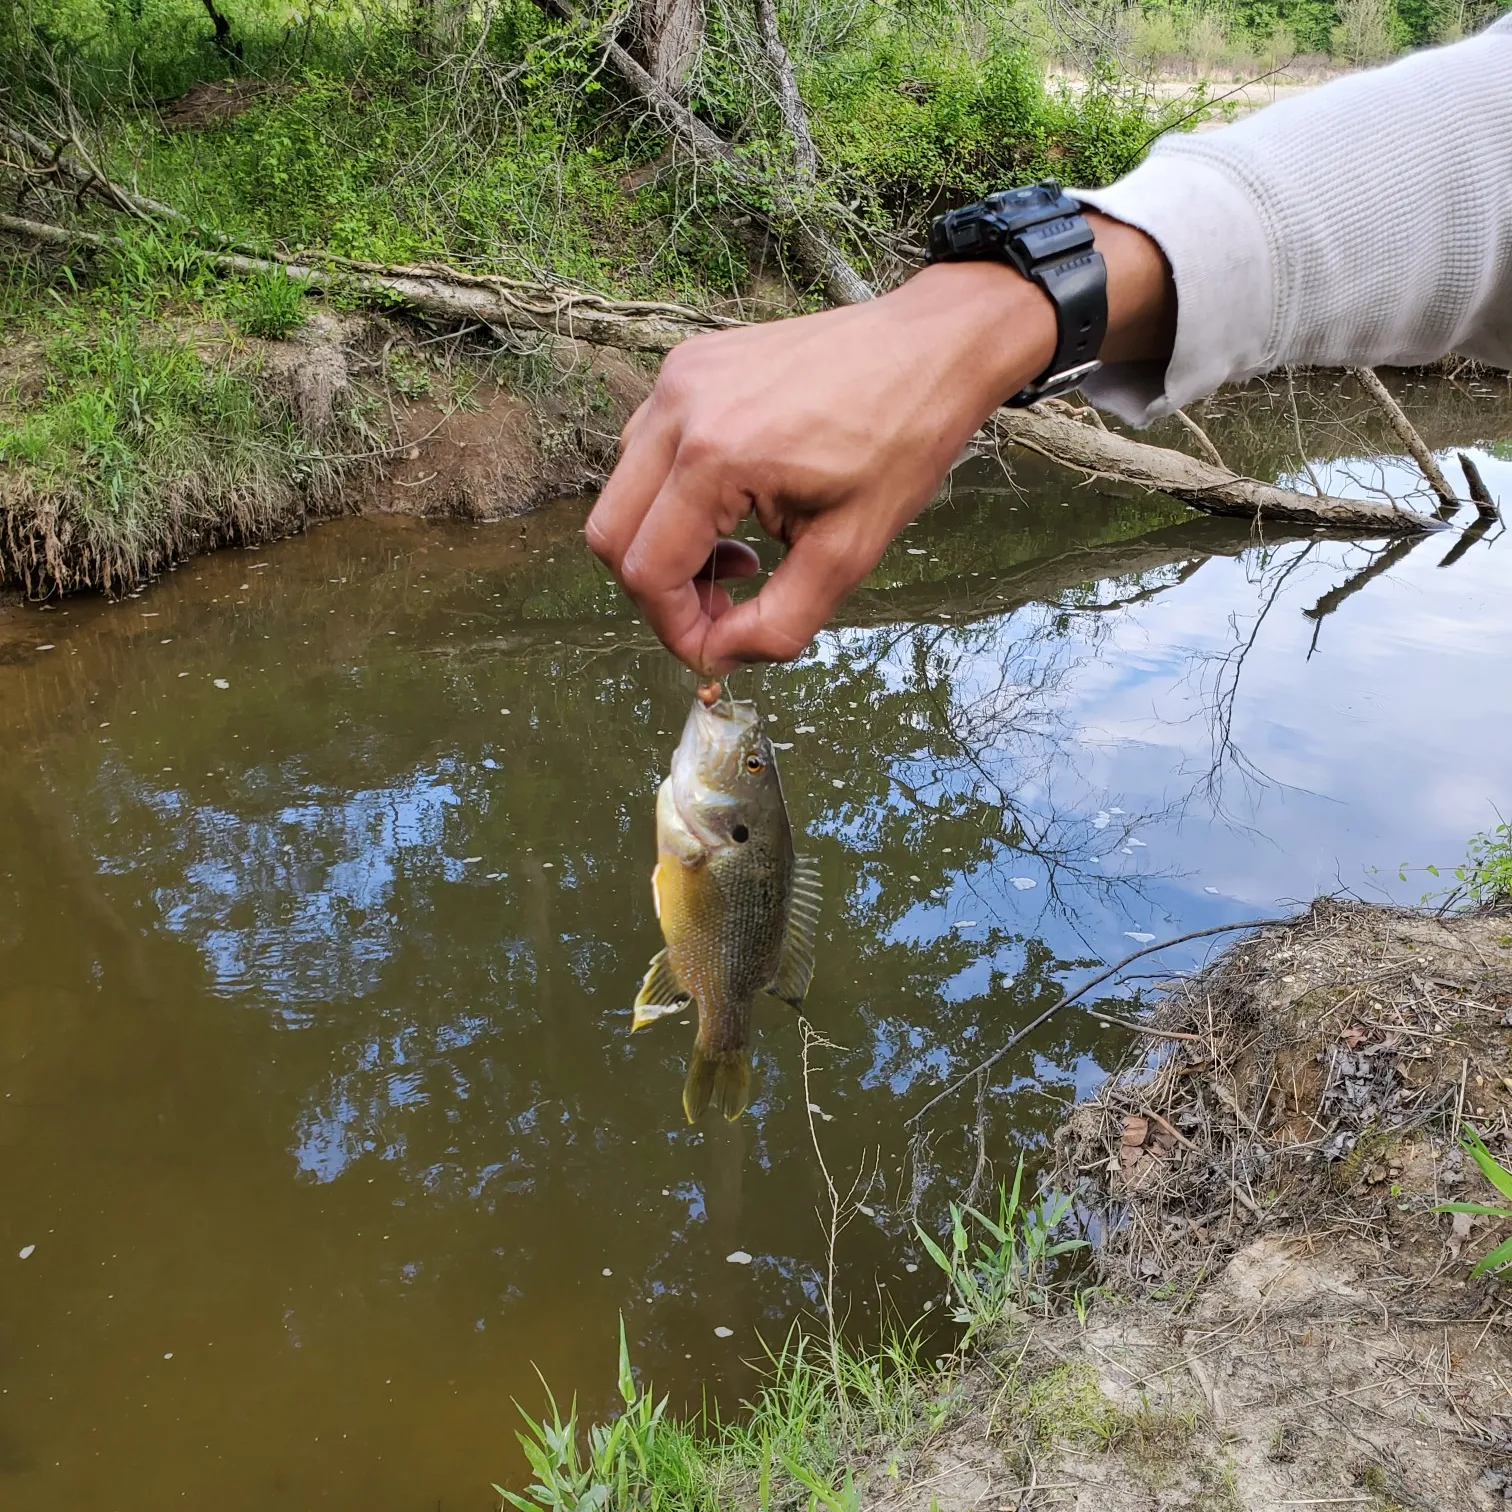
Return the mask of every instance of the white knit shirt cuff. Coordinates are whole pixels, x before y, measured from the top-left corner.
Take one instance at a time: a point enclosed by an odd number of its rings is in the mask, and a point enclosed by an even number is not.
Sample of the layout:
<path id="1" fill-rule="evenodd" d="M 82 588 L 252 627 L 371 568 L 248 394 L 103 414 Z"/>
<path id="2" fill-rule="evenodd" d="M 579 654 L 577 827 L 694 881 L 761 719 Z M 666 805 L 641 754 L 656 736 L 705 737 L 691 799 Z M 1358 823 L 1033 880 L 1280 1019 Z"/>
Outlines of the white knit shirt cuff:
<path id="1" fill-rule="evenodd" d="M 1243 381 L 1266 368 L 1273 338 L 1274 277 L 1267 233 L 1250 195 L 1241 184 L 1213 164 L 1182 155 L 1178 141 L 1158 145 L 1142 165 L 1111 186 L 1096 191 L 1070 190 L 1073 196 L 1102 213 L 1142 230 L 1159 245 L 1172 270 L 1178 305 L 1173 357 L 1163 370 L 1158 363 L 1109 363 L 1081 386 L 1088 399 L 1130 423 L 1143 426 L 1232 381 Z"/>

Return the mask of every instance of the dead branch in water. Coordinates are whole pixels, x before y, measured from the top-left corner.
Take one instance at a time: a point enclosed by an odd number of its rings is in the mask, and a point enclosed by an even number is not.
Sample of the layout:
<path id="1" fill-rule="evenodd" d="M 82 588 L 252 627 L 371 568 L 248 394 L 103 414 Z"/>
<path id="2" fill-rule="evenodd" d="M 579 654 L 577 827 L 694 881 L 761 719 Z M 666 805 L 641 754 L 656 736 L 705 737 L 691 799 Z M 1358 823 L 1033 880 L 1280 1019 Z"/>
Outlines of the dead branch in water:
<path id="1" fill-rule="evenodd" d="M 983 427 L 989 439 L 1024 447 L 1052 461 L 1096 477 L 1103 477 L 1166 493 L 1206 512 L 1248 518 L 1279 520 L 1335 528 L 1376 530 L 1386 534 L 1426 531 L 1437 523 L 1431 518 L 1389 503 L 1326 496 L 1311 497 L 1237 474 L 1181 452 L 1136 441 L 1120 434 L 1043 412 L 1001 409 Z"/>
<path id="2" fill-rule="evenodd" d="M 1465 452 L 1459 452 L 1458 459 L 1465 476 L 1470 496 L 1481 519 L 1495 522 L 1500 520 L 1499 508 L 1485 483 L 1476 463 Z"/>
<path id="3" fill-rule="evenodd" d="M 1256 919 L 1209 927 L 1144 946 L 1105 968 L 1073 991 L 1065 993 L 1048 1009 L 1019 1031 L 983 1061 L 950 1084 L 905 1121 L 910 1126 L 918 1124 L 928 1112 L 976 1077 L 983 1076 L 1029 1035 L 1046 1023 L 1064 1008 L 1081 998 L 1092 989 L 1113 977 L 1135 961 L 1179 944 L 1224 933 L 1278 927 L 1296 922 L 1293 917 Z"/>
<path id="4" fill-rule="evenodd" d="M 1426 445 L 1397 402 L 1371 367 L 1356 366 L 1349 370 L 1351 374 L 1382 411 L 1393 431 L 1416 462 L 1428 483 L 1440 500 L 1440 517 L 1446 519 L 1459 510 L 1460 503 Z"/>

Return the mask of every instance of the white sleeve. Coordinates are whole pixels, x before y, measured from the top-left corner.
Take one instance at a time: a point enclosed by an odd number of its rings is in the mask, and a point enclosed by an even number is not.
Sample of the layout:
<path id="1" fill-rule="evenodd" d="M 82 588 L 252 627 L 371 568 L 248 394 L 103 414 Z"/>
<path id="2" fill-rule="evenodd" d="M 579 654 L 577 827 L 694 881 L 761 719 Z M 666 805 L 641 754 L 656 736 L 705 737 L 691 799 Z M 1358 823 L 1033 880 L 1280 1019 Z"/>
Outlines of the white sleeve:
<path id="1" fill-rule="evenodd" d="M 1456 351 L 1497 366 L 1512 367 L 1512 15 L 1471 39 L 1410 56 L 1385 68 L 1346 76 L 1222 129 L 1163 137 L 1142 165 L 1107 189 L 1070 192 L 1099 211 L 1137 227 L 1159 243 L 1172 269 L 1178 301 L 1176 343 L 1169 365 L 1109 364 L 1083 386 L 1089 398 L 1136 425 L 1156 419 L 1221 386 L 1283 365 L 1418 364 Z"/>

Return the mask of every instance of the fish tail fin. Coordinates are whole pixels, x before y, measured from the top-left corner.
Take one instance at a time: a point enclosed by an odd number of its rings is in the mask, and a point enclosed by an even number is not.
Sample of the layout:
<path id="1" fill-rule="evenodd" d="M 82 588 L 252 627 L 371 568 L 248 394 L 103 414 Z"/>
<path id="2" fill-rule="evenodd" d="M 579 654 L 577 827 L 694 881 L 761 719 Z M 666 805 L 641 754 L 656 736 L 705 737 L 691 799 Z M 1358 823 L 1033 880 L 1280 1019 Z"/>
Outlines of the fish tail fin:
<path id="1" fill-rule="evenodd" d="M 711 1102 L 730 1121 L 736 1120 L 748 1105 L 750 1091 L 751 1056 L 749 1048 L 723 1052 L 712 1052 L 695 1043 L 683 1092 L 683 1105 L 689 1123 L 696 1123 Z"/>

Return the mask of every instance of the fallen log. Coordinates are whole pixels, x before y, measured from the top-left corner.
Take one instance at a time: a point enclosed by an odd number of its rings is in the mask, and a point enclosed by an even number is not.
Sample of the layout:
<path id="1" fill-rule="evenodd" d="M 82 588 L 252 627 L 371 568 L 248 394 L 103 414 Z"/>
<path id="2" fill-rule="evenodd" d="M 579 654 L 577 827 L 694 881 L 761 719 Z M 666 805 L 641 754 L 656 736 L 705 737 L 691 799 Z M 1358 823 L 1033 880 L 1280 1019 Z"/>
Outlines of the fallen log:
<path id="1" fill-rule="evenodd" d="M 98 171 L 72 138 L 64 138 L 52 146 L 25 129 L 0 119 L 0 140 L 20 148 L 33 161 L 29 164 L 3 164 L 20 172 L 27 181 L 55 180 L 69 185 L 78 200 L 90 194 L 111 208 L 147 221 L 167 221 L 206 234 L 179 211 L 168 205 L 134 193 L 114 183 Z"/>
<path id="2" fill-rule="evenodd" d="M 663 355 L 690 335 L 740 323 L 673 304 L 616 300 L 564 286 L 477 275 L 465 275 L 422 267 L 377 271 L 379 265 L 337 260 L 332 268 L 223 251 L 202 254 L 211 266 L 228 273 L 278 275 L 321 289 L 354 289 L 390 303 L 396 299 L 427 316 L 455 322 L 481 323 L 501 337 L 525 329 L 619 349 Z M 107 250 L 117 240 L 100 233 L 61 227 L 0 213 L 0 229 L 41 244 L 64 246 L 81 244 Z"/>
<path id="3" fill-rule="evenodd" d="M 1392 503 L 1305 495 L 1241 475 L 1178 451 L 1139 442 L 1121 434 L 1042 411 L 1001 409 L 988 422 L 983 432 L 990 442 L 1018 445 L 1057 463 L 1085 473 L 1168 494 L 1188 504 L 1214 514 L 1392 534 L 1427 531 L 1439 527 L 1439 521 Z"/>
<path id="4" fill-rule="evenodd" d="M 354 289 L 446 321 L 481 323 L 500 336 L 522 328 L 625 350 L 662 354 L 692 335 L 743 324 L 672 304 L 619 301 L 565 287 L 422 267 L 394 269 L 348 261 L 331 268 L 225 252 L 205 254 L 210 265 L 225 272 L 284 276 L 316 288 Z M 1100 427 L 1039 410 L 1002 410 L 989 419 L 976 453 L 1005 444 L 1021 446 L 1054 462 L 1087 474 L 1165 493 L 1208 513 L 1385 534 L 1421 532 L 1440 527 L 1439 521 L 1389 503 L 1308 496 L 1242 476 L 1181 452 L 1140 442 Z M 116 240 L 100 233 L 51 225 L 0 213 L 0 229 L 45 245 L 111 247 Z"/>

